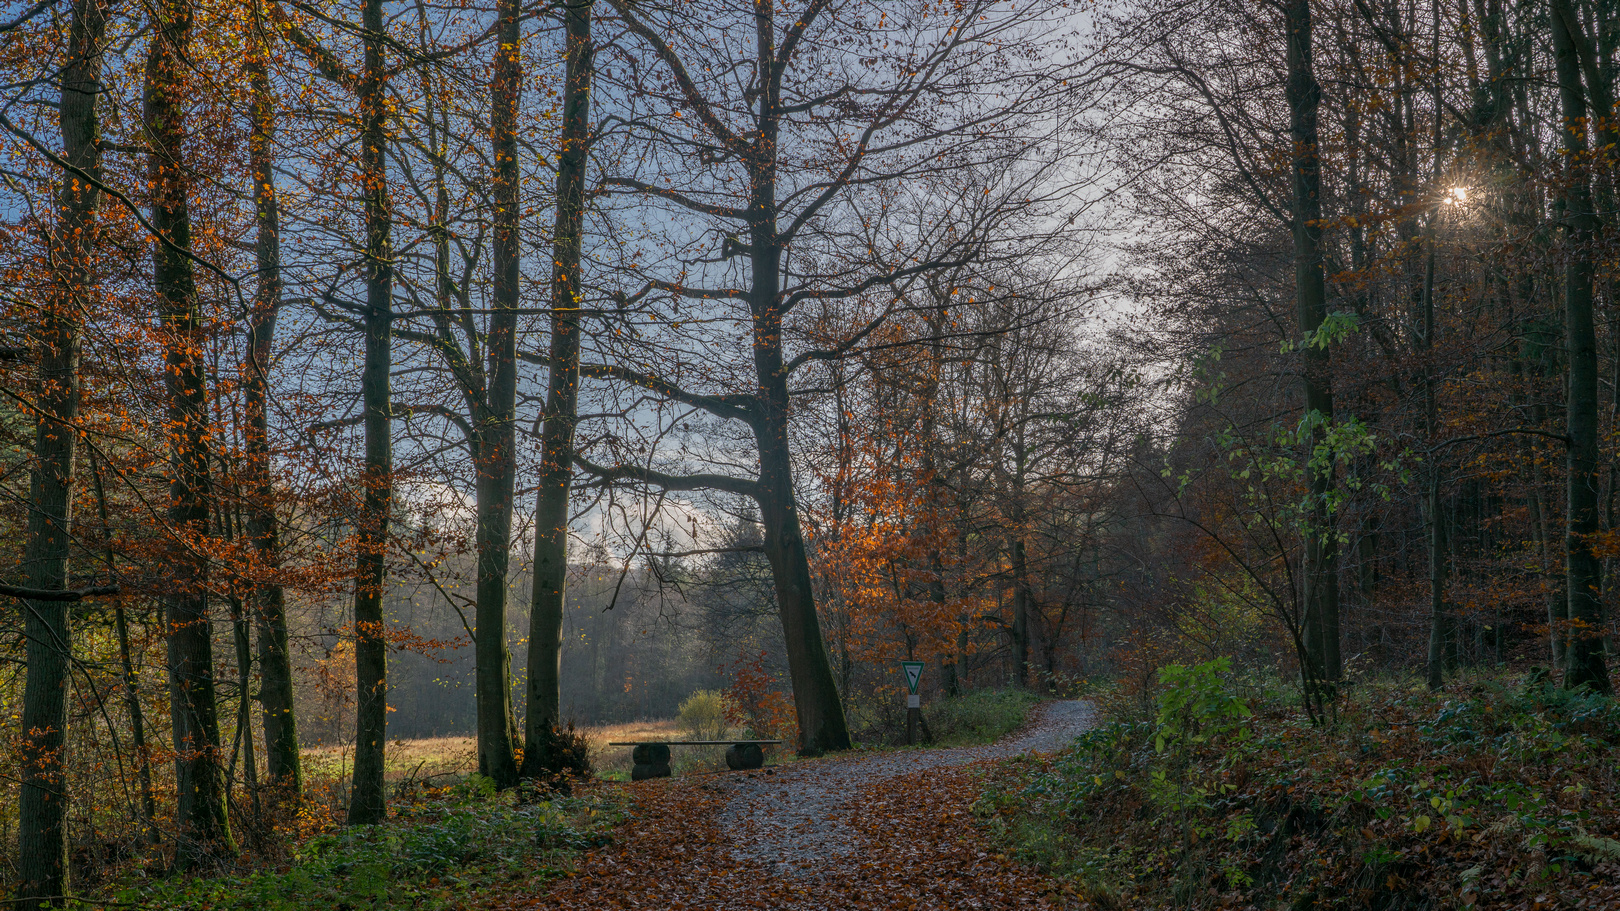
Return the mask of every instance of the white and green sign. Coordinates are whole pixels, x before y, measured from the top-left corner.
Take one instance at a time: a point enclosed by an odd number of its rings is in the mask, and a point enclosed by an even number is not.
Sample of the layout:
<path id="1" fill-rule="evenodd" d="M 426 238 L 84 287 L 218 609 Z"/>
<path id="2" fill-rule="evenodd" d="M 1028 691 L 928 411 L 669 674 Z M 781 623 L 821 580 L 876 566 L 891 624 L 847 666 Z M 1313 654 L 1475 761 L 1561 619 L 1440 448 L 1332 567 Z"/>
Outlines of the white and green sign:
<path id="1" fill-rule="evenodd" d="M 907 679 L 908 690 L 911 695 L 917 694 L 924 663 L 919 661 L 902 661 L 900 663 Z"/>

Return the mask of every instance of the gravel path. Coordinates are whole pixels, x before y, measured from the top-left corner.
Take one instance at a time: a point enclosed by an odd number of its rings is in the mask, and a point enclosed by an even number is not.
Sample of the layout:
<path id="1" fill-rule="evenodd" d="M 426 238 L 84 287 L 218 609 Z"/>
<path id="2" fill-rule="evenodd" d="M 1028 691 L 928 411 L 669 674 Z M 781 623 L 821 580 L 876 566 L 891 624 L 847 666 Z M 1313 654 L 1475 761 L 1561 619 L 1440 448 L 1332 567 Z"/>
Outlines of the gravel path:
<path id="1" fill-rule="evenodd" d="M 1046 704 L 1033 724 L 1026 731 L 990 745 L 955 749 L 915 750 L 798 763 L 771 771 L 720 778 L 730 797 L 719 820 L 722 829 L 735 833 L 730 851 L 735 859 L 761 864 L 778 873 L 795 876 L 811 875 L 821 866 L 853 855 L 860 847 L 858 838 L 842 820 L 839 810 L 861 799 L 862 790 L 881 781 L 927 770 L 1029 753 L 1056 751 L 1094 724 L 1094 708 L 1084 701 L 1066 701 Z"/>

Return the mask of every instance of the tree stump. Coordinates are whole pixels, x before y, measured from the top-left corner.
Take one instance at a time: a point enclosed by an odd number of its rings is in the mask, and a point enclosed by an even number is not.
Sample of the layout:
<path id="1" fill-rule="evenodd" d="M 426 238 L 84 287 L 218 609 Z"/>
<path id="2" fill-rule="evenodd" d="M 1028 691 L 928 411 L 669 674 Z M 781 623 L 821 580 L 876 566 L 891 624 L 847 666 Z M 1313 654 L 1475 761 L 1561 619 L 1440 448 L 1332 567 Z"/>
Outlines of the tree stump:
<path id="1" fill-rule="evenodd" d="M 757 769 L 763 765 L 763 751 L 760 745 L 749 743 L 739 743 L 727 748 L 725 756 L 728 768 L 734 770 Z"/>

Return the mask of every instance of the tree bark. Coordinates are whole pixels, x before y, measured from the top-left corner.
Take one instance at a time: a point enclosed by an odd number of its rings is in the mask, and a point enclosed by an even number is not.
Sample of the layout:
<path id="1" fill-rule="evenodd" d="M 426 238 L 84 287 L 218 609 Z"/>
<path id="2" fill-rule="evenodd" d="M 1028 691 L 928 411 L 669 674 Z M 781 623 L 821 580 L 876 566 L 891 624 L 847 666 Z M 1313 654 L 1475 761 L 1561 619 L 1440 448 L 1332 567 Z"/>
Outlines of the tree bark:
<path id="1" fill-rule="evenodd" d="M 96 242 L 98 190 L 79 175 L 64 173 L 58 193 L 56 227 L 50 242 L 51 292 L 38 338 L 41 344 L 35 437 L 23 569 L 31 589 L 66 590 L 68 582 L 77 427 L 80 399 L 81 316 L 94 279 L 88 266 Z M 68 892 L 66 756 L 72 632 L 67 601 L 26 601 L 26 675 L 22 721 L 16 897 L 30 910 Z M 100 90 L 105 13 L 100 0 L 74 0 L 60 96 L 59 121 L 65 162 L 93 178 L 100 177 L 99 126 L 94 103 Z"/>
<path id="2" fill-rule="evenodd" d="M 1297 318 L 1303 340 L 1301 347 L 1303 385 L 1313 453 L 1323 442 L 1334 414 L 1330 359 L 1325 339 L 1315 338 L 1326 317 L 1326 288 L 1323 268 L 1318 130 L 1320 91 L 1312 65 L 1312 21 L 1309 0 L 1289 0 L 1285 10 L 1287 37 L 1287 99 L 1291 114 L 1290 132 L 1294 147 L 1292 170 L 1294 248 Z M 1338 549 L 1329 499 L 1334 486 L 1334 465 L 1330 456 L 1328 463 L 1310 467 L 1310 504 L 1305 525 L 1304 619 L 1306 658 L 1319 680 L 1332 681 L 1340 677 L 1338 592 L 1337 577 Z"/>
<path id="3" fill-rule="evenodd" d="M 520 9 L 519 0 L 500 0 L 497 12 L 499 23 L 491 98 L 492 155 L 494 163 L 493 311 L 489 325 L 485 400 L 475 416 L 477 491 L 476 691 L 479 770 L 501 790 L 515 786 L 519 777 L 515 758 L 506 616 L 515 476 L 516 348 L 519 295 L 520 226 L 517 118 L 522 76 Z"/>
<path id="4" fill-rule="evenodd" d="M 594 48 L 591 31 L 592 0 L 575 0 L 564 5 L 567 51 L 561 143 L 558 156 L 557 205 L 554 234 L 549 372 L 543 432 L 541 478 L 537 493 L 523 777 L 542 778 L 558 772 L 546 744 L 560 721 L 560 661 L 568 563 L 569 507 L 572 480 L 580 362 L 580 272 L 585 204 L 585 188 L 590 149 L 590 95 L 594 74 Z"/>
<path id="5" fill-rule="evenodd" d="M 261 43 L 252 50 L 247 66 L 252 98 L 249 150 L 257 229 L 255 249 L 257 282 L 249 330 L 244 379 L 247 507 L 246 530 L 263 575 L 251 594 L 261 678 L 260 697 L 268 779 L 273 784 L 295 797 L 302 792 L 301 758 L 296 724 L 284 589 L 276 575 L 281 565 L 279 522 L 275 509 L 275 490 L 271 478 L 271 451 L 268 426 L 268 390 L 276 323 L 282 300 L 283 281 L 280 266 L 279 206 L 274 179 L 275 99 L 270 86 L 265 59 L 268 49 Z"/>
<path id="6" fill-rule="evenodd" d="M 1027 551 L 1025 542 L 1020 530 L 1012 545 L 1013 596 L 1011 634 L 1013 657 L 1012 685 L 1023 689 L 1029 685 L 1028 676 L 1030 641 L 1029 625 L 1030 603 L 1030 593 L 1027 581 Z M 1021 520 L 1016 523 L 1021 529 Z"/>
<path id="7" fill-rule="evenodd" d="M 1568 165 L 1562 199 L 1566 243 L 1565 286 L 1565 327 L 1569 361 L 1566 416 L 1569 441 L 1566 530 L 1566 591 L 1571 634 L 1567 645 L 1566 687 L 1586 687 L 1605 693 L 1612 691 L 1603 649 L 1600 562 L 1593 549 L 1600 527 L 1598 463 L 1598 378 L 1594 313 L 1594 268 L 1591 249 L 1597 226 L 1585 164 L 1587 103 L 1582 86 L 1575 36 L 1568 26 L 1575 21 L 1566 0 L 1553 0 L 1551 24 L 1557 74 L 1565 124 L 1564 137 Z"/>
<path id="8" fill-rule="evenodd" d="M 758 486 L 765 554 L 772 568 L 799 724 L 799 751 L 807 756 L 851 747 L 843 709 L 820 628 L 808 558 L 796 502 L 788 435 L 790 406 L 782 343 L 782 304 L 780 292 L 783 246 L 778 232 L 776 186 L 781 99 L 781 68 L 775 62 L 774 6 L 767 0 L 755 0 L 757 59 L 764 75 L 757 122 L 758 136 L 749 166 L 751 182 L 748 212 L 752 285 L 749 301 L 752 316 L 755 376 L 758 386 L 758 410 L 752 423 L 760 459 Z"/>
<path id="9" fill-rule="evenodd" d="M 358 550 L 354 597 L 357 694 L 355 766 L 347 820 L 350 825 L 375 824 L 385 820 L 384 755 L 386 732 L 387 660 L 383 608 L 387 548 L 392 506 L 391 397 L 390 393 L 393 277 L 391 240 L 392 218 L 387 180 L 385 71 L 382 0 L 363 0 L 364 60 L 359 87 L 361 170 L 365 209 L 366 307 L 364 316 L 365 358 L 361 376 L 365 441 L 364 502 L 358 525 Z"/>
<path id="10" fill-rule="evenodd" d="M 226 811 L 213 666 L 205 536 L 209 530 L 209 419 L 204 362 L 205 332 L 190 251 L 189 173 L 185 157 L 191 10 L 186 0 L 170 0 L 155 11 L 146 70 L 145 113 L 149 146 L 152 205 L 154 281 L 165 346 L 165 376 L 171 477 L 168 514 L 171 554 L 167 562 L 171 575 L 164 600 L 168 628 L 167 649 L 177 784 L 177 863 L 182 869 L 212 864 L 236 852 Z"/>
<path id="11" fill-rule="evenodd" d="M 132 746 L 136 761 L 145 839 L 156 845 L 159 837 L 156 819 L 156 807 L 151 770 L 151 752 L 147 744 L 144 713 L 140 700 L 139 685 L 130 644 L 128 621 L 122 598 L 113 602 L 115 634 L 118 643 L 126 706 L 130 719 Z M 102 476 L 93 455 L 90 464 L 99 517 L 106 546 L 106 566 L 109 574 L 115 574 L 115 554 L 110 541 L 111 523 Z"/>

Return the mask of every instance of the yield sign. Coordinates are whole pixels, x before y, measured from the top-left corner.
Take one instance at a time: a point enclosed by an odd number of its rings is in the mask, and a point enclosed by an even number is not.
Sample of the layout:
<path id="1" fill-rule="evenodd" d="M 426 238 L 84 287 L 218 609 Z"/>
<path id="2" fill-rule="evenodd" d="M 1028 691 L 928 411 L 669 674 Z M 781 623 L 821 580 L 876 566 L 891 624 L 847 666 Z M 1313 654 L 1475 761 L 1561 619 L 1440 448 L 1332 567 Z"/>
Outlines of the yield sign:
<path id="1" fill-rule="evenodd" d="M 900 662 L 905 673 L 910 694 L 917 694 L 924 663 L 919 661 L 904 661 Z"/>

